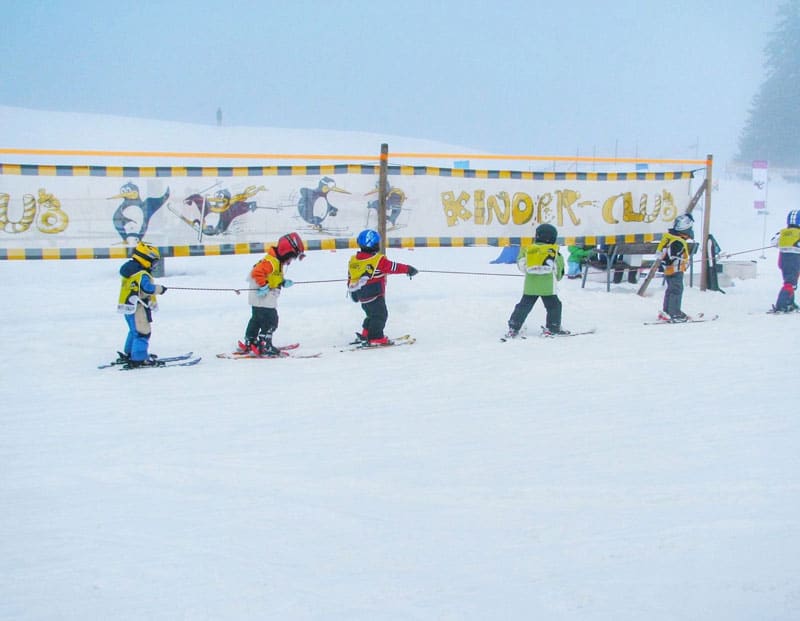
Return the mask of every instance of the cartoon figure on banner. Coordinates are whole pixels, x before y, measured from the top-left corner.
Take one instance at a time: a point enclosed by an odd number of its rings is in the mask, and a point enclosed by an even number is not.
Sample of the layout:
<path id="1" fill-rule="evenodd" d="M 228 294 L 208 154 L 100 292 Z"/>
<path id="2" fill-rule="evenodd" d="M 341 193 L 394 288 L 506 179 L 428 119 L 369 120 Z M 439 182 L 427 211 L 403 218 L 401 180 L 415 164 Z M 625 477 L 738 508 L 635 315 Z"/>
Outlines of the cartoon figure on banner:
<path id="1" fill-rule="evenodd" d="M 112 196 L 107 200 L 124 199 L 115 212 L 112 219 L 115 228 L 122 239 L 122 243 L 127 244 L 129 238 L 134 238 L 137 242 L 141 240 L 147 231 L 150 219 L 165 203 L 169 197 L 169 187 L 161 197 L 152 197 L 142 200 L 138 186 L 129 181 L 121 187 L 119 194 Z"/>
<path id="2" fill-rule="evenodd" d="M 386 207 L 388 230 L 393 230 L 405 226 L 397 223 L 398 218 L 402 211 L 403 205 L 407 199 L 405 192 L 401 189 L 387 184 L 388 189 L 386 197 Z M 371 213 L 369 210 L 373 210 L 377 216 L 379 209 L 379 199 L 377 198 L 368 202 L 367 207 L 368 208 L 366 223 L 368 227 Z M 376 188 L 365 195 L 372 195 L 378 193 L 378 189 L 379 182 L 376 182 Z"/>
<path id="3" fill-rule="evenodd" d="M 4 232 L 14 234 L 22 233 L 28 230 L 33 222 L 37 220 L 36 227 L 41 233 L 50 234 L 60 233 L 66 229 L 69 223 L 69 216 L 62 210 L 60 200 L 51 193 L 47 192 L 44 188 L 39 188 L 38 193 L 38 207 L 36 198 L 30 194 L 23 194 L 23 211 L 19 220 L 13 222 L 9 216 L 9 209 L 10 195 L 6 193 L 0 193 L 0 229 Z"/>
<path id="4" fill-rule="evenodd" d="M 323 231 L 330 230 L 322 224 L 328 216 L 335 217 L 338 212 L 338 208 L 331 204 L 328 198 L 329 192 L 336 192 L 346 194 L 352 194 L 336 186 L 335 180 L 329 177 L 323 177 L 316 188 L 301 188 L 297 206 L 300 217 L 316 231 Z"/>
<path id="5" fill-rule="evenodd" d="M 256 201 L 250 201 L 246 200 L 267 189 L 263 185 L 259 186 L 249 186 L 242 191 L 232 195 L 229 189 L 221 189 L 215 192 L 213 196 L 205 196 L 200 193 L 195 193 L 184 199 L 183 204 L 197 209 L 198 218 L 189 218 L 173 210 L 181 219 L 203 235 L 213 236 L 227 233 L 232 223 L 239 217 L 260 209 L 270 209 L 269 207 L 259 206 Z"/>

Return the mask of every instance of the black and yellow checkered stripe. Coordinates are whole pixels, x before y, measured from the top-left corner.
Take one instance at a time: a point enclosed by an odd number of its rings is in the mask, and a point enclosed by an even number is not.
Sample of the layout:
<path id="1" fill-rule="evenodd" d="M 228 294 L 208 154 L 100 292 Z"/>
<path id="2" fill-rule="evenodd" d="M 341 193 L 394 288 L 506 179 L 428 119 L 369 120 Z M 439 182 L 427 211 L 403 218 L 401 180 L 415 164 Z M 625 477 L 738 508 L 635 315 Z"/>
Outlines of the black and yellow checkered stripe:
<path id="1" fill-rule="evenodd" d="M 42 176 L 57 177 L 103 177 L 126 178 L 149 177 L 159 178 L 182 177 L 245 177 L 308 176 L 347 174 L 379 175 L 379 166 L 368 164 L 336 164 L 328 165 L 208 167 L 197 166 L 121 166 L 20 164 L 0 163 L 0 175 Z M 387 167 L 387 174 L 394 176 L 432 176 L 460 178 L 543 181 L 591 181 L 595 182 L 641 180 L 653 181 L 662 180 L 679 180 L 693 177 L 694 171 L 652 172 L 645 171 L 629 172 L 528 172 L 521 171 L 464 169 L 421 166 L 392 165 Z"/>
<path id="2" fill-rule="evenodd" d="M 589 181 L 593 182 L 643 180 L 650 181 L 691 179 L 694 175 L 694 171 L 651 172 L 647 171 L 625 172 L 543 172 L 529 171 L 489 170 L 443 168 L 427 166 L 388 166 L 389 175 L 422 176 L 434 176 L 458 178 L 491 179 L 537 181 Z"/>
<path id="3" fill-rule="evenodd" d="M 251 177 L 348 174 L 379 174 L 379 165 L 349 164 L 286 166 L 236 166 L 232 167 L 212 166 L 119 166 L 16 164 L 0 163 L 0 175 L 44 176 L 67 177 L 118 177 L 123 178 L 146 177 Z"/>
<path id="4" fill-rule="evenodd" d="M 115 246 L 92 248 L 0 248 L 0 260 L 63 260 L 86 259 L 127 259 L 133 247 Z M 435 248 L 484 246 L 499 247 L 528 244 L 533 241 L 533 237 L 399 237 L 388 239 L 390 248 Z M 222 244 L 159 246 L 162 257 L 216 256 L 242 254 L 261 254 L 274 245 L 276 241 Z M 566 237 L 561 240 L 564 245 L 607 245 L 627 243 L 655 242 L 661 237 L 658 233 L 637 235 Z M 320 240 L 306 240 L 307 251 L 324 250 L 351 249 L 358 248 L 355 238 L 333 238 Z"/>

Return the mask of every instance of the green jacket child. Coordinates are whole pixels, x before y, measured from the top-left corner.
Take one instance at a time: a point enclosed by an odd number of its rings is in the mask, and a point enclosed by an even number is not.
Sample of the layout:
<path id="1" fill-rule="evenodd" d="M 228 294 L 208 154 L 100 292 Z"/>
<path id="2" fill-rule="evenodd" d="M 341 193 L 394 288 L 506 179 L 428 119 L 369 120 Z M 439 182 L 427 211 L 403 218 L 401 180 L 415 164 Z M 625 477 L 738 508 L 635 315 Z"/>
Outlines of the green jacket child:
<path id="1" fill-rule="evenodd" d="M 571 279 L 580 277 L 583 265 L 589 259 L 590 255 L 594 252 L 594 248 L 574 245 L 576 246 L 568 246 L 567 273 L 567 278 L 571 278 Z"/>
<path id="2" fill-rule="evenodd" d="M 562 306 L 557 294 L 557 282 L 563 278 L 565 265 L 557 243 L 557 230 L 552 224 L 541 224 L 537 227 L 533 245 L 520 248 L 517 263 L 520 270 L 525 273 L 523 295 L 515 307 L 509 320 L 507 337 L 516 337 L 532 309 L 537 299 L 541 297 L 546 310 L 546 323 L 544 327 L 545 333 L 562 334 L 569 333 L 561 329 L 561 316 Z"/>

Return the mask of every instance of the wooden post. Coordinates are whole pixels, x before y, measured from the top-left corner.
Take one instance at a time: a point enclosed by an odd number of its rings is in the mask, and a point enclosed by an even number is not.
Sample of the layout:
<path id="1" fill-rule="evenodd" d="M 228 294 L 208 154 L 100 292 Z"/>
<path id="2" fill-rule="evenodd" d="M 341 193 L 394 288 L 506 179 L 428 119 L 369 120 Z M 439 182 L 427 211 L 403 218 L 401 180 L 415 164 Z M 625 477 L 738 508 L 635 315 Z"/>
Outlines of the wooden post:
<path id="1" fill-rule="evenodd" d="M 381 252 L 386 252 L 387 245 L 386 232 L 386 200 L 388 193 L 387 171 L 388 163 L 388 143 L 382 143 L 381 148 L 379 172 L 379 185 L 378 189 L 379 195 L 378 224 L 378 230 L 381 240 Z"/>
<path id="2" fill-rule="evenodd" d="M 709 257 L 708 254 L 708 243 L 710 223 L 711 203 L 712 173 L 713 155 L 707 154 L 706 177 L 705 183 L 706 187 L 702 236 L 701 275 L 700 291 L 707 291 Z"/>

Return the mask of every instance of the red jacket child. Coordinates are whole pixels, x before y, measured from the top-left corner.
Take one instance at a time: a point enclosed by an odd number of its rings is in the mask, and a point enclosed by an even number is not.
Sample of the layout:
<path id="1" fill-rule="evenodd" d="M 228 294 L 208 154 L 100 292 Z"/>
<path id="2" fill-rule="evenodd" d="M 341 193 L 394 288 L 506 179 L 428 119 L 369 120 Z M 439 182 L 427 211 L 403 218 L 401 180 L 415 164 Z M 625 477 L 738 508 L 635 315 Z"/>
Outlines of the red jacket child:
<path id="1" fill-rule="evenodd" d="M 407 274 L 410 278 L 417 274 L 418 270 L 412 266 L 390 260 L 379 251 L 381 239 L 379 233 L 373 230 L 363 230 L 356 239 L 361 250 L 349 260 L 348 289 L 353 301 L 361 304 L 366 316 L 362 325 L 362 331 L 356 334 L 359 341 L 372 346 L 389 344 L 388 338 L 384 334 L 384 328 L 388 318 L 388 311 L 385 301 L 386 278 L 387 274 Z"/>

